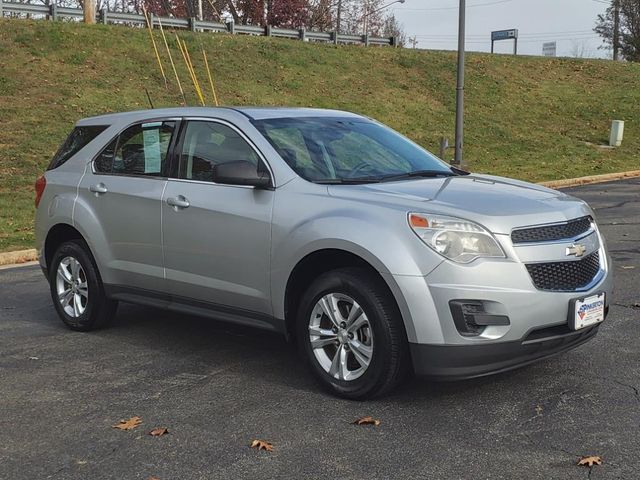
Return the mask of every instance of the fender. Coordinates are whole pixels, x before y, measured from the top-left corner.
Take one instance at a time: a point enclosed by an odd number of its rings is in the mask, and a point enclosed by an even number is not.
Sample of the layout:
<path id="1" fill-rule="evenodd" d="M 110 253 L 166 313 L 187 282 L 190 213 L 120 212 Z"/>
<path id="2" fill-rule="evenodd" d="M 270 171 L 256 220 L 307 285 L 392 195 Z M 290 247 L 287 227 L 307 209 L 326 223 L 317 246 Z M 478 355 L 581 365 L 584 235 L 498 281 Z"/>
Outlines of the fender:
<path id="1" fill-rule="evenodd" d="M 407 245 L 407 240 L 397 236 L 407 234 L 415 237 L 415 249 L 428 249 L 410 230 L 402 213 L 395 211 L 393 216 L 402 219 L 398 223 L 398 228 L 391 228 L 388 222 L 364 217 L 361 211 L 356 215 L 343 210 L 320 218 L 317 217 L 297 226 L 294 230 L 273 239 L 272 250 L 272 301 L 274 316 L 281 319 L 285 317 L 285 303 L 286 287 L 290 276 L 297 264 L 310 254 L 321 250 L 330 249 L 342 250 L 357 256 L 368 263 L 379 272 L 391 291 L 401 312 L 409 338 L 415 338 L 415 331 L 410 310 L 394 275 L 402 275 L 423 277 L 439 265 L 443 261 L 438 256 L 427 251 L 422 256 L 407 248 L 392 248 L 396 245 Z M 325 238 L 319 238 L 318 231 L 329 232 L 339 232 L 344 235 Z M 425 288 L 424 296 L 429 296 L 429 291 Z M 348 224 L 348 229 L 339 227 Z"/>
<path id="2" fill-rule="evenodd" d="M 73 212 L 76 196 L 76 189 L 82 177 L 83 173 L 77 172 L 68 172 L 55 170 L 45 172 L 45 178 L 47 182 L 42 198 L 35 214 L 35 240 L 36 246 L 41 266 L 46 267 L 46 261 L 44 249 L 46 240 L 51 230 L 55 225 L 62 224 L 66 224 L 70 226 L 74 226 L 73 219 Z"/>

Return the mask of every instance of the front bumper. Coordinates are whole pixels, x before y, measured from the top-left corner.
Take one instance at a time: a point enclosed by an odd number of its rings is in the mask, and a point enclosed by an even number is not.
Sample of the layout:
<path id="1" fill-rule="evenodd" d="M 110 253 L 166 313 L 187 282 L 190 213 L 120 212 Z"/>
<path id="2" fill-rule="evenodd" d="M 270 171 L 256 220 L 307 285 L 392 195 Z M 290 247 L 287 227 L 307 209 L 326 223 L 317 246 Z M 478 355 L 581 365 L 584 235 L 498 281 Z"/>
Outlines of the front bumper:
<path id="1" fill-rule="evenodd" d="M 564 352 L 583 344 L 593 338 L 597 333 L 599 324 L 579 331 L 563 332 L 559 330 L 555 333 L 549 329 L 548 336 L 527 337 L 524 341 L 468 345 L 439 345 L 409 344 L 416 375 L 423 376 L 438 380 L 457 380 L 478 377 L 502 372 L 522 367 L 535 362 Z"/>
<path id="2" fill-rule="evenodd" d="M 578 331 L 569 330 L 568 320 L 572 300 L 604 292 L 606 296 L 606 313 L 610 302 L 613 286 L 612 268 L 606 268 L 596 283 L 581 291 L 542 291 L 535 287 L 523 263 L 505 260 L 501 261 L 478 261 L 466 266 L 444 262 L 426 276 L 393 276 L 405 302 L 401 307 L 408 336 L 415 374 L 442 379 L 456 379 L 476 377 L 513 369 L 563 352 L 585 343 L 597 333 L 599 325 Z M 456 325 L 451 306 L 458 301 L 483 302 L 486 312 L 494 319 L 508 319 L 501 324 L 487 327 L 478 335 L 466 335 Z M 611 259 L 602 248 L 607 267 L 611 266 Z"/>

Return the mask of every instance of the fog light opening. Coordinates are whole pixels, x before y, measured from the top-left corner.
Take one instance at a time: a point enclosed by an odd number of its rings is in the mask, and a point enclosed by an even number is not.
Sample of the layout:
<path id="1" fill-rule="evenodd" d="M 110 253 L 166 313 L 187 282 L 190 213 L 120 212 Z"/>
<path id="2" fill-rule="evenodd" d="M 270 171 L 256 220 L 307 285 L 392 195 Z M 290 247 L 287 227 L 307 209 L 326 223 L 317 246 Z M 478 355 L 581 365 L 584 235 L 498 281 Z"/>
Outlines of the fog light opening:
<path id="1" fill-rule="evenodd" d="M 466 336 L 480 336 L 488 326 L 501 326 L 510 325 L 510 321 L 507 315 L 498 315 L 487 313 L 483 302 L 478 300 L 452 300 L 449 302 L 451 312 L 456 328 L 461 335 Z"/>

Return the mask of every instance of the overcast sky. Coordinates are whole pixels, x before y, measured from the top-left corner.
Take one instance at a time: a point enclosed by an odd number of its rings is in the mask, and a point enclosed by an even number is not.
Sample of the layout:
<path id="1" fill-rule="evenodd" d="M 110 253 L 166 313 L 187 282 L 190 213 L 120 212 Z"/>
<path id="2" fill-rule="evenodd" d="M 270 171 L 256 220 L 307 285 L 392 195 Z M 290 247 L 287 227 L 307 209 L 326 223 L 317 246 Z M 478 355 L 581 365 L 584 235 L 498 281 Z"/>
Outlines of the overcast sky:
<path id="1" fill-rule="evenodd" d="M 517 28 L 519 32 L 518 54 L 541 55 L 543 42 L 556 41 L 558 56 L 574 56 L 577 49 L 587 57 L 604 57 L 611 54 L 598 48 L 602 40 L 592 31 L 598 13 L 603 13 L 607 6 L 606 0 L 467 0 L 466 45 L 467 51 L 490 51 L 490 31 Z M 437 49 L 457 49 L 458 0 L 406 0 L 404 4 L 399 4 L 389 7 L 403 24 L 408 37 L 417 36 L 418 48 Z M 496 52 L 505 53 L 513 51 L 513 41 L 496 41 Z"/>

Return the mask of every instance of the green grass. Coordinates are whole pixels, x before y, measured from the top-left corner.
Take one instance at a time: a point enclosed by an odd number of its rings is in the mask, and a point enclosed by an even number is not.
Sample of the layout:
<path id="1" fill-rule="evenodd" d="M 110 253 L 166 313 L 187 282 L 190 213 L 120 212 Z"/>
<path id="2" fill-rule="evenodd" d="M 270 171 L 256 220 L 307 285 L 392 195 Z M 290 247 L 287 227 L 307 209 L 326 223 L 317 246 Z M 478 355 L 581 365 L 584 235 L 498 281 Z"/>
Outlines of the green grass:
<path id="1" fill-rule="evenodd" d="M 180 104 L 180 98 L 166 54 L 164 66 L 170 80 L 169 90 L 165 90 L 146 30 L 124 27 L 0 19 L 0 252 L 33 246 L 33 183 L 77 119 L 107 112 L 148 108 L 144 87 L 148 88 L 156 107 Z M 640 65 L 596 60 L 556 59 L 469 54 L 467 63 L 465 157 L 472 170 L 536 181 L 565 178 L 640 168 Z M 180 33 L 186 40 L 204 89 L 206 85 L 200 45 L 207 50 L 221 102 L 227 105 L 282 105 L 336 108 L 359 112 L 379 119 L 435 152 L 441 136 L 447 136 L 453 144 L 455 96 L 455 53 L 401 49 L 323 45 L 278 39 L 186 33 Z M 625 142 L 621 148 L 609 152 L 593 146 L 606 142 L 611 119 L 626 120 Z M 196 105 L 196 98 L 176 48 L 173 52 L 190 105 Z"/>

